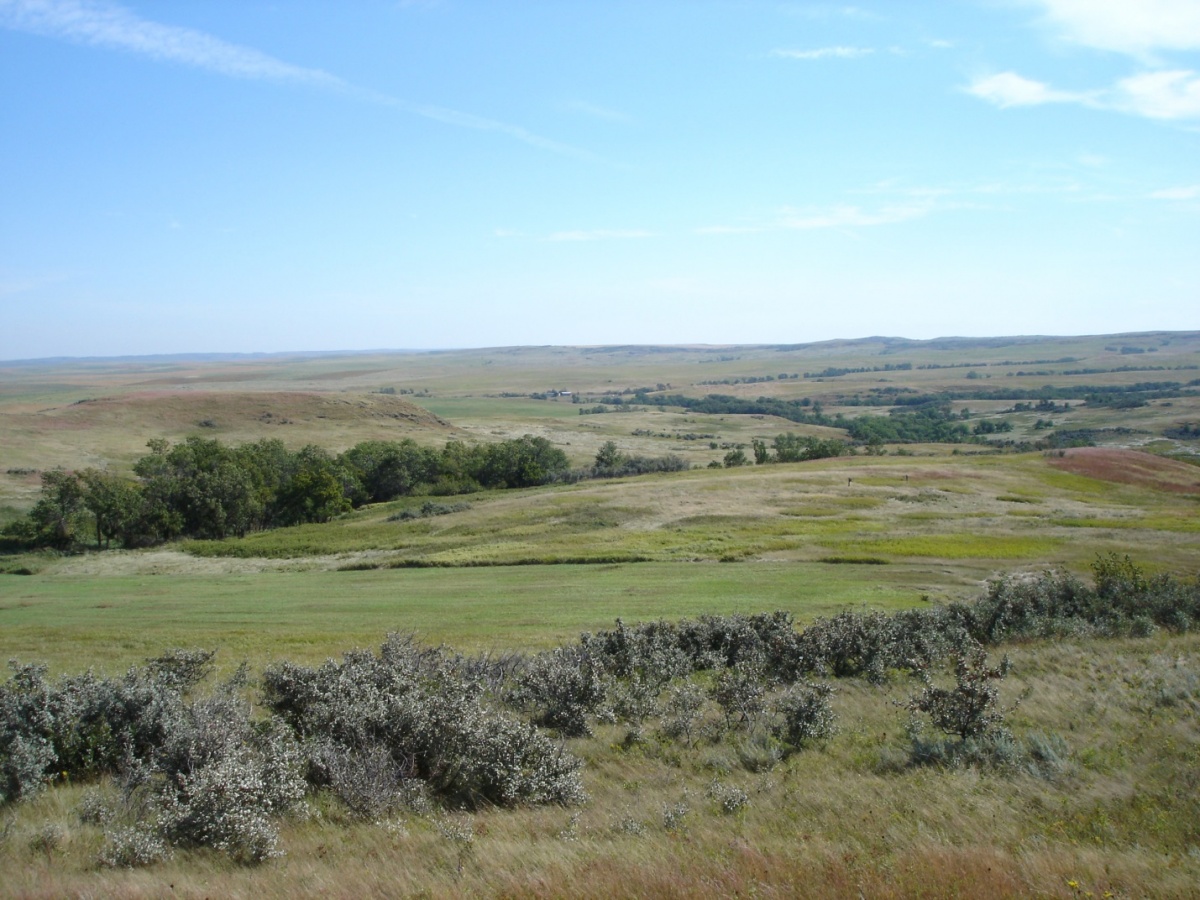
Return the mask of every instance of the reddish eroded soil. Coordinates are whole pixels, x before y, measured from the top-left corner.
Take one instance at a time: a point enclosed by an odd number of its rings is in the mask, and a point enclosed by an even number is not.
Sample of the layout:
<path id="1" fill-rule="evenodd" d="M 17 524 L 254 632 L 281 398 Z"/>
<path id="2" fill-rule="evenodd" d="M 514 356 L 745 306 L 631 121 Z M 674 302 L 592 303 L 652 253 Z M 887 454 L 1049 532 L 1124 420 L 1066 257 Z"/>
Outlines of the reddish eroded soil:
<path id="1" fill-rule="evenodd" d="M 1200 494 L 1200 467 L 1194 466 L 1141 451 L 1103 448 L 1075 448 L 1066 451 L 1065 457 L 1050 457 L 1050 464 L 1061 470 L 1097 479 L 1148 488 L 1178 494 Z"/>

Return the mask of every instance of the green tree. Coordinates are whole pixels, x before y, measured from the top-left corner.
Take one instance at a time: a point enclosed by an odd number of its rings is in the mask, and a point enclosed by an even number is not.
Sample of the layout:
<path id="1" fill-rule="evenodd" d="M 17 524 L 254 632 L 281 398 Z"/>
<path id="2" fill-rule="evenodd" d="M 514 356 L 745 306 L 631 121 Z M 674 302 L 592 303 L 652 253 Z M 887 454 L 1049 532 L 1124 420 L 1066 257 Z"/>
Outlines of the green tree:
<path id="1" fill-rule="evenodd" d="M 97 548 L 108 548 L 113 538 L 121 539 L 128 533 L 141 508 L 141 489 L 137 483 L 109 472 L 90 468 L 79 474 L 84 490 L 82 503 L 93 516 Z"/>
<path id="2" fill-rule="evenodd" d="M 364 501 L 381 502 L 412 494 L 421 487 L 435 483 L 441 472 L 439 456 L 435 451 L 421 447 L 409 438 L 400 442 L 368 441 L 359 444 L 342 454 L 340 461 L 361 482 Z"/>
<path id="3" fill-rule="evenodd" d="M 182 521 L 179 533 L 201 538 L 221 539 L 231 535 L 242 536 L 263 521 L 264 509 L 250 473 L 241 463 L 236 453 L 215 440 L 190 437 L 183 443 L 171 447 L 164 441 L 151 441 L 148 445 L 152 452 L 135 463 L 135 472 L 145 479 L 144 488 L 155 503 L 154 517 L 166 526 L 173 513 Z"/>
<path id="4" fill-rule="evenodd" d="M 553 446 L 546 438 L 525 435 L 520 438 L 476 448 L 472 477 L 486 488 L 515 488 L 532 486 L 547 483 L 557 475 L 568 470 L 570 462 L 562 450 Z"/>
<path id="5" fill-rule="evenodd" d="M 84 490 L 76 474 L 60 470 L 55 470 L 42 473 L 42 496 L 28 515 L 34 527 L 34 539 L 37 544 L 66 550 L 73 544 L 84 512 Z"/>
<path id="6" fill-rule="evenodd" d="M 289 480 L 280 490 L 276 502 L 280 524 L 287 525 L 311 522 L 324 522 L 350 509 L 351 505 L 345 495 L 339 467 L 326 451 L 313 445 L 307 445 L 297 455 L 297 465 Z"/>
<path id="7" fill-rule="evenodd" d="M 725 454 L 723 462 L 726 468 L 738 467 L 749 465 L 749 460 L 742 449 L 735 449 Z"/>
<path id="8" fill-rule="evenodd" d="M 595 468 L 600 470 L 615 469 L 619 467 L 623 459 L 623 455 L 619 450 L 615 442 L 609 440 L 602 445 L 596 455 L 595 460 Z"/>

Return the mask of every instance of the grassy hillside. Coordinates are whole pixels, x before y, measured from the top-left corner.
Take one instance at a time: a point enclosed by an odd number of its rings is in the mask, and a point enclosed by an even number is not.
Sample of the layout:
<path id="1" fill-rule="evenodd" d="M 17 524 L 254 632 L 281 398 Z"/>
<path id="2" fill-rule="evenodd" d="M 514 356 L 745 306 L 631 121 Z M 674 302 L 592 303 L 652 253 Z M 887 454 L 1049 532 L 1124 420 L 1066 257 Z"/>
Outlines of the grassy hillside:
<path id="1" fill-rule="evenodd" d="M 0 365 L 0 505 L 26 508 L 33 500 L 29 484 L 6 471 L 109 464 L 122 467 L 138 456 L 151 436 L 178 440 L 192 433 L 238 441 L 277 436 L 294 446 L 314 442 L 335 451 L 369 437 L 413 437 L 425 443 L 445 440 L 447 425 L 396 404 L 404 399 L 450 421 L 461 434 L 485 441 L 531 433 L 550 438 L 583 464 L 605 440 L 615 439 L 625 451 L 645 453 L 682 452 L 697 465 L 720 459 L 729 447 L 790 429 L 817 434 L 818 430 L 769 417 L 709 416 L 656 408 L 605 415 L 578 415 L 608 395 L 640 388 L 699 397 L 712 392 L 747 398 L 811 399 L 831 414 L 886 413 L 897 392 L 966 394 L 1000 390 L 1037 391 L 1048 385 L 1067 393 L 1088 388 L 1200 380 L 1200 331 L 1073 338 L 944 339 L 927 341 L 875 338 L 796 345 L 705 347 L 552 347 L 342 355 L 68 361 Z M 1200 399 L 1191 394 L 1118 410 L 1073 404 L 1072 412 L 1056 417 L 1058 429 L 1127 429 L 1098 436 L 1098 443 L 1137 446 L 1161 441 L 1163 447 L 1190 447 L 1162 436 L 1171 426 L 1200 421 Z M 1037 438 L 1036 421 L 1055 417 L 1031 411 L 1008 414 L 1012 439 Z M 1014 406 L 1010 400 L 953 399 L 953 408 L 993 417 Z M 551 400 L 530 398 L 551 392 L 571 392 Z"/>
<path id="2" fill-rule="evenodd" d="M 548 438 L 582 467 L 608 439 L 626 453 L 683 455 L 691 471 L 448 497 L 415 496 L 363 508 L 328 522 L 146 550 L 0 556 L 0 654 L 50 664 L 53 673 L 119 674 L 170 647 L 215 647 L 218 678 L 251 664 L 243 696 L 255 701 L 264 670 L 283 659 L 311 666 L 395 631 L 493 657 L 545 650 L 624 622 L 787 610 L 801 627 L 842 610 L 929 610 L 978 597 L 988 580 L 1006 574 L 1021 584 L 1049 567 L 1086 577 L 1098 555 L 1134 558 L 1147 575 L 1200 573 L 1200 469 L 1191 428 L 1200 412 L 1200 332 L 1095 337 L 845 341 L 766 347 L 548 347 L 417 353 L 29 363 L 0 367 L 0 525 L 24 513 L 37 498 L 41 471 L 97 465 L 126 472 L 150 438 L 216 437 L 229 444 L 268 438 L 341 450 L 361 440 L 490 441 L 530 434 Z M 804 751 L 769 760 L 770 741 L 721 733 L 710 698 L 708 737 L 682 742 L 604 720 L 563 746 L 583 761 L 584 805 L 476 809 L 402 807 L 364 819 L 324 792 L 310 797 L 310 814 L 284 820 L 279 837 L 287 855 L 250 868 L 195 848 L 143 870 L 98 867 L 106 826 L 79 818 L 96 784 L 58 783 L 31 801 L 0 806 L 0 896 L 84 896 L 487 895 L 520 896 L 1192 896 L 1200 877 L 1200 638 L 1149 627 L 1147 637 L 1100 638 L 1085 629 L 1003 646 L 1014 666 L 1001 691 L 1015 741 L 1045 754 L 1009 767 L 913 765 L 904 707 L 922 682 L 897 670 L 881 685 L 839 677 L 831 700 L 839 731 Z M 883 454 L 711 469 L 730 451 L 784 432 L 846 440 L 844 429 L 758 414 L 712 414 L 650 404 L 613 404 L 637 391 L 810 401 L 830 416 L 887 415 L 903 397 L 940 393 L 967 425 L 1008 423 L 991 444 L 885 444 Z M 1095 446 L 1032 452 L 1019 446 L 1057 432 L 1083 433 Z M 1128 404 L 1079 400 L 1083 388 L 1113 390 L 1143 386 Z M 1014 406 L 1049 384 L 1055 411 Z M 693 685 L 714 692 L 720 676 L 700 672 Z M 657 698 L 664 705 L 685 682 L 675 678 Z"/>

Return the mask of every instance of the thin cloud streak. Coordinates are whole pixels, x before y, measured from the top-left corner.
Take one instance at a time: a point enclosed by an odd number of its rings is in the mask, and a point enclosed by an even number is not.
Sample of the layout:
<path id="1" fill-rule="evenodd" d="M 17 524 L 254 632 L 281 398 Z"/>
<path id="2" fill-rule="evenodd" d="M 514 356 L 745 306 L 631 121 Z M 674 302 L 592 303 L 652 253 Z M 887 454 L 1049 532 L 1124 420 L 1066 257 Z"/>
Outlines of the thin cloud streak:
<path id="1" fill-rule="evenodd" d="M 750 234 L 777 231 L 796 231 L 830 229 L 849 229 L 896 224 L 921 218 L 938 209 L 958 208 L 962 205 L 928 202 L 913 203 L 886 205 L 874 210 L 866 210 L 858 206 L 847 204 L 838 204 L 825 208 L 807 208 L 783 207 L 772 221 L 757 224 L 737 225 L 711 225 L 694 229 L 695 234 L 710 235 Z"/>
<path id="2" fill-rule="evenodd" d="M 809 50 L 776 49 L 770 54 L 775 57 L 802 60 L 816 60 L 833 58 L 844 59 L 860 58 L 874 53 L 873 48 L 868 48 L 844 46 L 833 46 Z"/>
<path id="3" fill-rule="evenodd" d="M 572 242 L 606 240 L 618 240 L 651 238 L 655 236 L 654 232 L 638 229 L 616 230 L 598 229 L 555 232 L 542 239 L 549 242 Z"/>
<path id="4" fill-rule="evenodd" d="M 643 239 L 660 236 L 655 232 L 642 229 L 611 229 L 565 230 L 543 235 L 533 235 L 518 230 L 499 228 L 493 230 L 493 236 L 499 239 L 515 239 L 548 243 Z"/>
<path id="5" fill-rule="evenodd" d="M 1163 189 L 1152 192 L 1151 197 L 1153 199 L 1173 201 L 1183 201 L 1200 199 L 1200 184 L 1184 186 Z"/>
<path id="6" fill-rule="evenodd" d="M 158 60 L 174 62 L 237 78 L 301 83 L 327 87 L 344 87 L 344 80 L 321 70 L 291 65 L 254 49 L 229 43 L 192 29 L 148 21 L 119 6 L 82 0 L 0 0 L 0 23 L 8 28 L 93 46 L 124 50 Z"/>
<path id="7" fill-rule="evenodd" d="M 630 116 L 620 111 L 599 106 L 579 100 L 572 100 L 565 104 L 565 108 L 573 112 L 577 112 L 596 119 L 623 124 L 631 121 Z"/>
<path id="8" fill-rule="evenodd" d="M 435 105 L 413 103 L 350 84 L 343 79 L 320 69 L 292 65 L 254 49 L 227 42 L 193 29 L 148 21 L 115 4 L 82 0 L 0 0 L 0 27 L 97 47 L 121 50 L 158 60 L 186 65 L 235 78 L 298 84 L 335 91 L 350 97 L 456 127 L 502 134 L 537 148 L 596 162 L 597 158 L 587 151 L 544 137 L 519 126 Z"/>

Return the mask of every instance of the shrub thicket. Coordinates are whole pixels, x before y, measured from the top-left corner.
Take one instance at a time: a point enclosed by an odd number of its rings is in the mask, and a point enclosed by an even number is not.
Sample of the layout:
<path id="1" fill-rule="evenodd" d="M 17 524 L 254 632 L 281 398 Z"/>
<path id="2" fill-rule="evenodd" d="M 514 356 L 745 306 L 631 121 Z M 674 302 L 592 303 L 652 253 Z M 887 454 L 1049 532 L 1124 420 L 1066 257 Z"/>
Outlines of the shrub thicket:
<path id="1" fill-rule="evenodd" d="M 378 765 L 390 765 L 396 784 L 407 778 L 421 779 L 431 792 L 450 804 L 473 807 L 485 802 L 508 806 L 529 803 L 577 803 L 584 797 L 577 761 L 533 727 L 512 717 L 487 702 L 484 679 L 458 656 L 417 645 L 411 638 L 391 634 L 377 655 L 362 650 L 345 654 L 341 662 L 329 661 L 315 669 L 285 663 L 267 670 L 263 677 L 265 702 L 310 749 L 311 777 L 318 782 L 334 783 L 329 756 L 372 754 Z"/>
<path id="2" fill-rule="evenodd" d="M 717 753 L 755 772 L 834 734 L 833 689 L 812 676 L 858 677 L 877 682 L 908 671 L 924 685 L 909 701 L 912 764 L 1001 766 L 1047 777 L 1064 769 L 1068 754 L 1060 738 L 1032 734 L 1020 740 L 1008 731 L 998 692 L 1009 665 L 987 663 L 986 648 L 1003 641 L 1060 634 L 1121 635 L 1194 628 L 1200 618 L 1200 585 L 1168 576 L 1148 577 L 1129 559 L 1109 554 L 1093 564 L 1093 587 L 1062 573 L 994 581 L 978 600 L 892 614 L 848 610 L 797 631 L 790 614 L 731 615 L 617 626 L 537 656 L 465 657 L 391 634 L 378 652 L 351 651 L 314 669 L 283 662 L 264 672 L 260 693 L 268 715 L 256 714 L 248 701 L 245 670 L 199 696 L 212 667 L 212 651 L 172 650 L 113 679 L 86 673 L 49 680 L 44 666 L 11 664 L 13 675 L 0 686 L 0 804 L 23 800 L 64 774 L 73 780 L 106 777 L 121 784 L 120 802 L 90 792 L 80 803 L 80 819 L 108 830 L 99 861 L 106 866 L 143 865 L 165 857 L 176 847 L 209 847 L 251 864 L 277 855 L 279 818 L 302 808 L 306 793 L 329 789 L 354 814 L 375 819 L 398 807 L 424 813 L 443 806 L 574 804 L 584 799 L 579 762 L 538 728 L 547 727 L 564 737 L 587 734 L 597 720 L 628 722 L 627 748 L 669 743 L 727 745 Z M 728 813 L 744 806 L 742 796 L 723 786 L 709 797 Z M 1160 690 L 1162 704 L 1192 702 L 1194 688 L 1184 685 Z"/>

